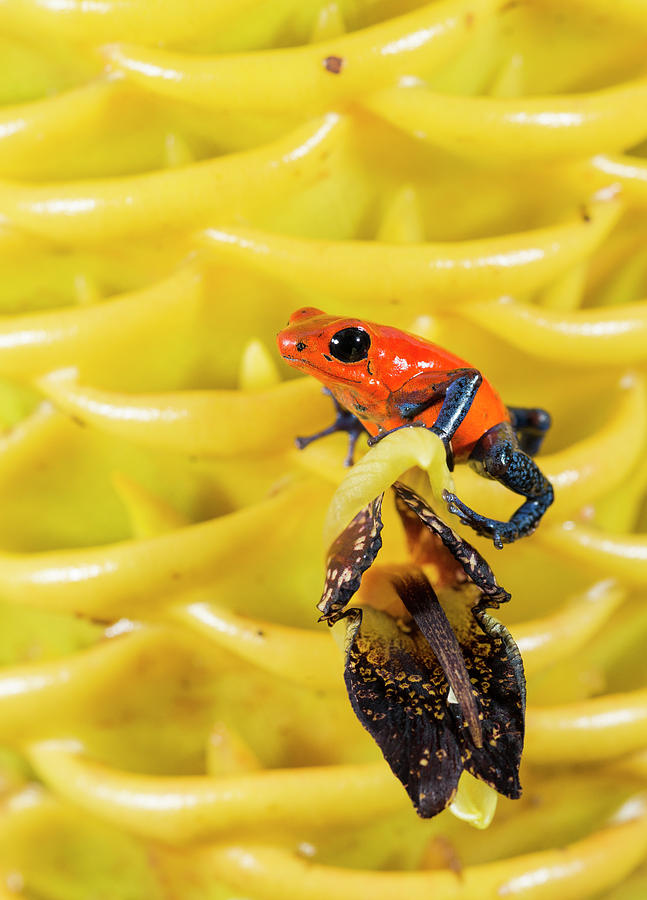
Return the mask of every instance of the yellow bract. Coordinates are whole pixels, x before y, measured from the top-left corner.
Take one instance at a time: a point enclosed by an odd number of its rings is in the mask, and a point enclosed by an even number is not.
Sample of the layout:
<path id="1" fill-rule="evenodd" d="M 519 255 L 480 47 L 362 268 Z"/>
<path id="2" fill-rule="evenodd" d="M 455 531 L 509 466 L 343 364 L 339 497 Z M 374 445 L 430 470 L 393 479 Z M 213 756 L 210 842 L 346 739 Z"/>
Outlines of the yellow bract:
<path id="1" fill-rule="evenodd" d="M 491 239 L 438 244 L 388 245 L 378 241 L 336 242 L 299 239 L 232 229 L 209 229 L 202 235 L 206 252 L 218 262 L 247 267 L 286 282 L 290 286 L 305 292 L 312 283 L 317 294 L 336 298 L 336 310 L 341 314 L 375 315 L 375 311 L 396 300 L 395 305 L 405 304 L 408 316 L 430 308 L 429 297 L 434 296 L 433 309 L 476 295 L 487 296 L 528 291 L 542 287 L 567 268 L 590 254 L 605 236 L 618 217 L 619 207 L 615 202 L 604 202 L 592 207 L 592 219 L 585 222 L 579 216 L 569 223 L 535 231 Z M 403 311 L 396 308 L 393 313 L 400 319 Z"/>
<path id="2" fill-rule="evenodd" d="M 351 468 L 333 496 L 326 519 L 324 535 L 324 545 L 329 546 L 335 538 L 349 523 L 361 508 L 385 491 L 409 469 L 416 466 L 428 472 L 435 494 L 439 497 L 443 489 L 451 490 L 451 480 L 445 465 L 445 451 L 440 439 L 426 429 L 412 428 L 397 431 L 382 440 Z"/>

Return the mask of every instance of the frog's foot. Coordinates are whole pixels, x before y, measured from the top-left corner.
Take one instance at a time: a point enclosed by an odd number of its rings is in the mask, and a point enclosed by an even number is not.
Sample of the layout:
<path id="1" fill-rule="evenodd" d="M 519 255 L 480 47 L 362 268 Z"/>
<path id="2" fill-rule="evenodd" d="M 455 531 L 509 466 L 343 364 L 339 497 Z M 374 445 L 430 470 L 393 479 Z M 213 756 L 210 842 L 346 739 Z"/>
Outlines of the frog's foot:
<path id="1" fill-rule="evenodd" d="M 313 442 L 331 434 L 339 432 L 346 432 L 349 437 L 348 453 L 345 462 L 345 466 L 352 466 L 356 444 L 359 436 L 366 431 L 359 419 L 349 411 L 340 405 L 326 388 L 323 392 L 330 395 L 335 406 L 336 416 L 332 425 L 312 435 L 297 437 L 295 441 L 297 448 L 303 449 Z"/>
<path id="2" fill-rule="evenodd" d="M 511 543 L 534 532 L 544 512 L 552 500 L 552 491 L 549 498 L 529 499 L 516 511 L 508 522 L 501 521 L 478 514 L 459 499 L 452 493 L 444 490 L 443 497 L 450 512 L 458 516 L 462 523 L 469 526 L 479 535 L 490 538 L 498 549 L 502 549 L 504 544 Z"/>
<path id="3" fill-rule="evenodd" d="M 498 549 L 503 548 L 504 538 L 501 531 L 510 523 L 505 523 L 480 515 L 465 504 L 454 494 L 443 490 L 443 498 L 447 504 L 449 512 L 459 517 L 461 523 L 470 527 L 479 535 L 491 538 Z M 507 536 L 506 543 L 514 541 L 519 535 Z"/>
<path id="4" fill-rule="evenodd" d="M 444 493 L 449 510 L 482 536 L 491 538 L 497 548 L 533 533 L 554 498 L 553 488 L 532 458 L 519 448 L 517 438 L 509 423 L 501 423 L 487 431 L 477 443 L 470 457 L 470 464 L 479 474 L 497 481 L 510 490 L 526 498 L 524 503 L 517 509 L 506 523 L 480 515 L 468 507 L 453 494 Z"/>

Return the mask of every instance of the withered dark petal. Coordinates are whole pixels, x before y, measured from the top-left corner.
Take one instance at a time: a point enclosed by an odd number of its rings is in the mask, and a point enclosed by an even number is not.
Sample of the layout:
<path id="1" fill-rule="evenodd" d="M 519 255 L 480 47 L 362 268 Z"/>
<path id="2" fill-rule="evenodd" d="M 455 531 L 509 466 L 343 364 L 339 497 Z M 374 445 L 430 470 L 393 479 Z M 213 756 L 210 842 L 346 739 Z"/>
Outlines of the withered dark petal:
<path id="1" fill-rule="evenodd" d="M 484 596 L 484 606 L 496 606 L 509 600 L 511 595 L 498 584 L 490 566 L 481 554 L 437 516 L 422 497 L 401 482 L 395 482 L 393 486 L 396 496 L 396 507 L 400 514 L 410 548 L 424 546 L 423 538 L 418 531 L 424 527 L 431 530 L 442 542 L 462 568 L 470 581 L 477 586 Z M 410 516 L 412 511 L 421 524 L 417 527 L 415 520 Z M 429 560 L 419 559 L 421 563 Z"/>
<path id="2" fill-rule="evenodd" d="M 461 649 L 450 623 L 429 582 L 420 568 L 412 567 L 406 573 L 398 575 L 392 579 L 396 591 L 435 655 L 456 698 L 475 745 L 480 748 L 484 742 L 479 716 L 479 710 L 474 691 L 462 654 Z"/>
<path id="3" fill-rule="evenodd" d="M 461 641 L 463 657 L 476 691 L 482 715 L 483 746 L 477 748 L 471 740 L 469 734 L 465 734 L 464 764 L 467 771 L 480 778 L 503 795 L 514 799 L 520 796 L 519 768 L 524 741 L 525 681 L 521 657 L 517 647 L 507 629 L 482 609 L 475 612 L 474 626 L 467 637 Z"/>
<path id="4" fill-rule="evenodd" d="M 505 628 L 481 610 L 472 618 L 473 626 L 460 643 L 465 667 L 473 684 L 482 736 L 482 745 L 478 747 L 472 737 L 460 703 L 451 698 L 444 668 L 417 627 L 406 632 L 392 615 L 369 608 L 349 610 L 346 651 L 345 682 L 353 708 L 360 721 L 377 743 L 395 775 L 402 783 L 421 817 L 433 817 L 451 802 L 461 771 L 465 769 L 507 797 L 516 798 L 521 794 L 519 775 L 524 729 L 524 678 L 517 649 Z"/>
<path id="5" fill-rule="evenodd" d="M 408 572 L 392 573 L 393 585 L 414 621 L 403 621 L 374 608 L 344 610 L 381 547 L 381 496 L 362 509 L 331 547 L 323 596 L 318 606 L 329 625 L 347 616 L 345 682 L 355 714 L 377 743 L 397 778 L 401 781 L 421 817 L 435 816 L 452 801 L 463 768 L 511 799 L 520 796 L 519 769 L 524 735 L 525 681 L 519 652 L 507 630 L 485 611 L 511 598 L 497 582 L 486 560 L 435 514 L 423 498 L 399 481 L 394 486 L 396 502 L 415 561 Z M 434 590 L 419 565 L 434 562 L 440 579 Z"/>
<path id="6" fill-rule="evenodd" d="M 382 545 L 381 533 L 382 529 L 381 512 L 383 493 L 361 510 L 333 543 L 329 552 L 324 590 L 317 607 L 322 613 L 320 620 L 325 620 L 331 625 L 343 617 L 343 610 L 359 588 L 363 574 L 373 563 Z"/>
<path id="7" fill-rule="evenodd" d="M 427 642 L 416 628 L 408 635 L 393 617 L 381 611 L 367 608 L 351 610 L 347 619 L 345 681 L 351 703 L 357 717 L 377 743 L 394 774 L 404 786 L 418 814 L 425 819 L 442 811 L 453 799 L 463 766 L 451 709 L 447 702 L 448 686 L 444 675 Z"/>

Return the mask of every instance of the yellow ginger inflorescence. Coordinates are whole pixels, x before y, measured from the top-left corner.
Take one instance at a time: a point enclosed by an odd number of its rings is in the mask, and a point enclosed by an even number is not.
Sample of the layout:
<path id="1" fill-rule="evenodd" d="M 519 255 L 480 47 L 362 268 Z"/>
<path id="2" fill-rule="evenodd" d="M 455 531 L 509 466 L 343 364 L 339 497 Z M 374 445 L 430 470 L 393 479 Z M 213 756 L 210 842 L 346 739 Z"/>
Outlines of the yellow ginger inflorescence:
<path id="1" fill-rule="evenodd" d="M 1 897 L 17 900 L 330 900 L 640 897 L 647 896 L 647 690 L 645 590 L 647 586 L 647 255 L 645 247 L 647 192 L 647 13 L 643 0 L 440 0 L 427 4 L 389 0 L 107 0 L 101 3 L 6 0 L 0 4 L 0 654 Z M 275 352 L 275 334 L 299 305 L 386 322 L 442 344 L 482 369 L 510 405 L 546 407 L 555 420 L 540 464 L 556 488 L 556 500 L 536 534 L 500 551 L 474 539 L 513 598 L 500 612 L 523 653 L 529 689 L 522 800 L 498 802 L 478 783 L 462 782 L 453 809 L 423 823 L 355 717 L 344 691 L 338 630 L 316 625 L 325 548 L 359 508 L 414 463 L 428 469 L 436 490 L 448 476 L 429 434 L 412 433 L 377 446 L 348 474 L 340 435 L 297 451 L 292 440 L 328 424 L 329 406 L 314 379 L 294 378 Z M 506 518 L 519 499 L 461 466 L 453 473 L 458 495 L 479 512 Z M 383 565 L 403 560 L 403 540 L 387 510 Z M 378 589 L 379 570 L 361 590 Z"/>

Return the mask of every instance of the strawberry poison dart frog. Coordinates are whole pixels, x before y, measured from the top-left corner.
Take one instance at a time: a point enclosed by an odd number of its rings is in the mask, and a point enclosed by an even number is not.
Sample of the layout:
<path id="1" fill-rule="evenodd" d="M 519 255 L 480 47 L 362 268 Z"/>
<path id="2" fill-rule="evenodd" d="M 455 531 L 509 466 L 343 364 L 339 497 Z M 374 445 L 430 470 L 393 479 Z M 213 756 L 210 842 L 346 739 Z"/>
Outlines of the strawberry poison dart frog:
<path id="1" fill-rule="evenodd" d="M 358 435 L 365 430 L 372 444 L 399 427 L 426 426 L 443 441 L 450 470 L 454 461 L 467 461 L 479 474 L 495 480 L 527 499 L 506 523 L 477 514 L 452 493 L 443 493 L 449 510 L 478 533 L 491 538 L 498 548 L 533 532 L 553 499 L 553 488 L 531 457 L 537 452 L 550 425 L 550 415 L 542 409 L 506 407 L 495 390 L 478 370 L 443 348 L 394 328 L 358 319 L 334 317 L 314 308 L 301 308 L 292 315 L 286 328 L 277 335 L 280 353 L 290 365 L 309 373 L 322 382 L 332 397 L 337 414 L 334 424 L 319 433 L 296 440 L 301 448 L 319 438 L 336 431 L 347 431 L 350 437 L 349 465 Z"/>

